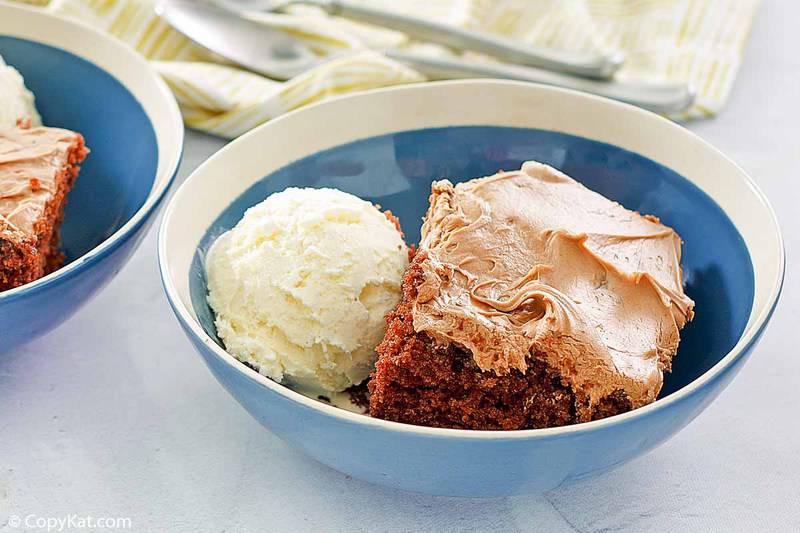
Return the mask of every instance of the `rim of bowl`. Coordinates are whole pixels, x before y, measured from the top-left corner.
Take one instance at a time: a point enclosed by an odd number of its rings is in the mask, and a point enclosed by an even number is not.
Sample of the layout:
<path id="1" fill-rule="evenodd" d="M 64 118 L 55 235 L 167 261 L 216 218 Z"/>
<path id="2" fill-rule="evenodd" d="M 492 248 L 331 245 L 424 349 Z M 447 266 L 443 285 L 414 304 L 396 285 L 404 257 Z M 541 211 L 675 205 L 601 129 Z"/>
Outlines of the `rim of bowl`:
<path id="1" fill-rule="evenodd" d="M 168 108 L 170 113 L 166 118 L 177 134 L 174 146 L 165 146 L 165 152 L 159 144 L 159 162 L 163 158 L 169 162 L 163 171 L 156 170 L 152 186 L 145 201 L 133 215 L 117 230 L 93 248 L 63 267 L 32 282 L 0 293 L 0 304 L 25 296 L 31 292 L 54 284 L 72 277 L 109 254 L 128 239 L 149 217 L 158 205 L 174 180 L 183 155 L 183 143 L 185 131 L 181 113 L 173 94 L 165 83 L 148 64 L 147 60 L 127 44 L 104 33 L 82 22 L 55 16 L 35 7 L 13 5 L 0 1 L 0 11 L 21 12 L 69 26 L 73 26 L 90 34 L 89 38 L 99 39 L 104 46 L 112 47 L 129 59 L 145 68 Z M 158 129 L 144 105 L 131 88 L 110 72 L 90 58 L 55 44 L 13 34 L 0 33 L 0 35 L 34 41 L 65 51 L 91 63 L 110 76 L 127 89 L 141 106 L 156 136 L 156 144 L 158 145 Z"/>
<path id="2" fill-rule="evenodd" d="M 178 199 L 209 161 L 236 149 L 235 141 L 226 145 L 195 169 L 176 191 L 166 208 L 159 230 L 158 241 L 158 263 L 163 286 L 171 307 L 179 321 L 220 360 L 248 379 L 281 395 L 300 406 L 318 411 L 346 422 L 402 433 L 411 433 L 426 437 L 480 440 L 508 440 L 559 437 L 609 427 L 659 411 L 693 394 L 714 379 L 748 351 L 758 339 L 768 323 L 777 305 L 785 277 L 785 245 L 776 214 L 763 192 L 749 175 L 737 164 L 718 149 L 693 132 L 659 115 L 632 105 L 575 90 L 522 81 L 489 79 L 439 81 L 380 88 L 339 96 L 297 109 L 274 119 L 244 134 L 240 138 L 257 135 L 260 130 L 286 118 L 337 101 L 357 98 L 375 93 L 413 91 L 420 87 L 435 84 L 440 86 L 470 84 L 533 86 L 545 91 L 565 93 L 615 106 L 622 112 L 651 116 L 691 137 L 732 164 L 739 172 L 769 216 L 779 244 L 779 267 L 777 276 L 771 282 L 766 302 L 758 315 L 754 316 L 732 349 L 709 369 L 689 383 L 666 397 L 627 412 L 597 420 L 557 427 L 517 430 L 477 430 L 430 427 L 385 420 L 351 412 L 310 398 L 249 368 L 222 348 L 209 336 L 179 297 L 166 265 L 170 261 L 165 245 L 166 235 Z"/>

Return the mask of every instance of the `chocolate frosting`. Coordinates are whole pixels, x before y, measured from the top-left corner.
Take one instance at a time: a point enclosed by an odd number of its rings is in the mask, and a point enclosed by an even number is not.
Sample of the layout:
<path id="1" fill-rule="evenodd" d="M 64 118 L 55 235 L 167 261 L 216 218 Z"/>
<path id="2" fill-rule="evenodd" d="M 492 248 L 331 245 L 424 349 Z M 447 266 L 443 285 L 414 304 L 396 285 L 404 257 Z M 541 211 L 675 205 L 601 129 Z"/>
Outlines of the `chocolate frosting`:
<path id="1" fill-rule="evenodd" d="M 413 310 L 413 327 L 443 344 L 456 343 L 470 350 L 479 368 L 502 375 L 514 369 L 525 372 L 529 355 L 544 358 L 575 392 L 581 410 L 591 409 L 602 398 L 622 390 L 635 407 L 654 401 L 662 386 L 664 370 L 668 370 L 679 343 L 679 330 L 692 318 L 694 302 L 682 292 L 681 243 L 679 236 L 652 216 L 642 216 L 590 190 L 559 171 L 537 162 L 526 162 L 520 171 L 500 173 L 453 186 L 448 180 L 433 183 L 429 209 L 422 228 L 423 278 Z"/>
<path id="2" fill-rule="evenodd" d="M 34 233 L 34 224 L 41 216 L 47 202 L 56 191 L 56 174 L 68 157 L 68 150 L 76 141 L 76 132 L 56 128 L 36 127 L 27 129 L 15 128 L 0 131 L 0 231 L 18 231 L 29 235 Z"/>

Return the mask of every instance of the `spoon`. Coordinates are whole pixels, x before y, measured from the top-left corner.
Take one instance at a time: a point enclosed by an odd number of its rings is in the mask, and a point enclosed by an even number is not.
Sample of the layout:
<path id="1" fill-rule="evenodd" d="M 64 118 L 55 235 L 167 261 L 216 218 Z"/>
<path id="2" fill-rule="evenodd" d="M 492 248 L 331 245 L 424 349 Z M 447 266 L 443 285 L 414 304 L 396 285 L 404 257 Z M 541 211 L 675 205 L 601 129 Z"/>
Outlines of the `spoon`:
<path id="1" fill-rule="evenodd" d="M 210 51 L 240 66 L 271 78 L 282 80 L 289 79 L 332 59 L 358 52 L 351 52 L 329 57 L 319 57 L 302 43 L 283 32 L 247 18 L 246 14 L 202 2 L 187 0 L 161 0 L 155 11 L 178 31 Z M 477 78 L 501 78 L 535 82 L 579 90 L 622 101 L 659 113 L 671 113 L 685 110 L 693 103 L 696 93 L 686 84 L 650 84 L 584 79 L 531 67 L 501 63 L 481 63 L 452 58 L 436 58 L 396 51 L 382 51 L 389 57 L 409 65 L 432 79 Z"/>
<path id="2" fill-rule="evenodd" d="M 223 0 L 226 4 L 248 10 L 261 11 L 279 11 L 291 5 L 302 4 L 312 5 L 320 8 L 330 15 L 343 17 L 362 22 L 381 26 L 405 33 L 420 40 L 441 44 L 459 50 L 473 50 L 493 56 L 504 61 L 597 79 L 610 79 L 624 62 L 624 56 L 619 53 L 604 55 L 568 52 L 521 44 L 513 40 L 481 31 L 466 29 L 371 7 L 351 0 Z"/>

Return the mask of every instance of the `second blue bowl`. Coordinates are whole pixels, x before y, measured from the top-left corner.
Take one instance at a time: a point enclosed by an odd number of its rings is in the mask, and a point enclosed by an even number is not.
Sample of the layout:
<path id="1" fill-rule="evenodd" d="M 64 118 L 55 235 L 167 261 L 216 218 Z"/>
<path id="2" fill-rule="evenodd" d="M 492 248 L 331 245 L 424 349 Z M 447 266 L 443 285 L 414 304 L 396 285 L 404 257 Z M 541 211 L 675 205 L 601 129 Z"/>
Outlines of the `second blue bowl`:
<path id="1" fill-rule="evenodd" d="M 29 9 L 0 5 L 0 56 L 22 73 L 46 125 L 70 129 L 81 133 L 91 151 L 69 196 L 61 232 L 66 261 L 61 269 L 33 283 L 0 293 L 0 353 L 10 351 L 50 330 L 72 315 L 118 272 L 136 248 L 176 172 L 182 150 L 183 124 L 176 103 L 169 90 L 141 57 L 122 43 L 84 26 Z"/>

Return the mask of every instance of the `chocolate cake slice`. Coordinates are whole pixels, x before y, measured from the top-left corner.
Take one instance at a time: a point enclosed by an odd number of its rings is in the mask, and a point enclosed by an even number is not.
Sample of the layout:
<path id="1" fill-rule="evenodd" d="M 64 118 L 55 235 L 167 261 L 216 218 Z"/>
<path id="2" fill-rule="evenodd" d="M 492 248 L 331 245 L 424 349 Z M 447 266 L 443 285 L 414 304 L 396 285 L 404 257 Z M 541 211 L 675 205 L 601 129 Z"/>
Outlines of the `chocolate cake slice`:
<path id="1" fill-rule="evenodd" d="M 500 173 L 453 186 L 449 181 L 434 182 L 419 249 L 403 278 L 403 300 L 387 318 L 388 327 L 370 383 L 370 415 L 390 420 L 436 427 L 507 430 L 559 426 L 601 418 L 636 408 L 655 400 L 678 347 L 680 330 L 693 315 L 694 302 L 683 293 L 680 263 L 681 241 L 676 233 L 651 216 L 643 216 L 601 196 L 549 166 L 529 161 L 518 171 Z"/>
<path id="2" fill-rule="evenodd" d="M 57 128 L 35 127 L 0 130 L 0 291 L 26 284 L 58 268 L 64 259 L 58 248 L 60 227 L 67 195 L 79 173 L 79 165 L 88 153 L 81 134 Z"/>

